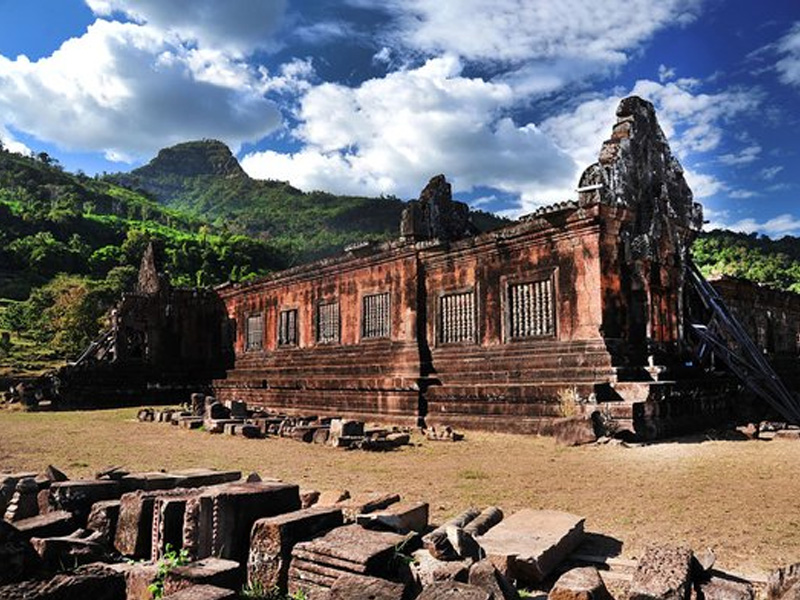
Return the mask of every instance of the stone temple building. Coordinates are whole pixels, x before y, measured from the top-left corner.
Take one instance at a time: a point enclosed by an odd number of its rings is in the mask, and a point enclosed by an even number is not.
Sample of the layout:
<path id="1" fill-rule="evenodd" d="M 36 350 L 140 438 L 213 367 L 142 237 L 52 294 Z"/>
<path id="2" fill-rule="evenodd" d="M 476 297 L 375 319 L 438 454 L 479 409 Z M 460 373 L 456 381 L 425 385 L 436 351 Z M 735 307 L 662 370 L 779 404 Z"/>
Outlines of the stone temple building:
<path id="1" fill-rule="evenodd" d="M 197 386 L 210 383 L 215 396 L 290 413 L 341 415 L 406 424 L 420 423 L 518 432 L 547 433 L 557 418 L 590 410 L 616 426 L 649 438 L 707 426 L 733 415 L 740 388 L 731 377 L 710 376 L 693 361 L 685 324 L 686 280 L 690 244 L 702 225 L 702 213 L 658 124 L 652 104 L 632 96 L 621 101 L 610 137 L 577 183 L 577 199 L 541 209 L 505 227 L 477 235 L 465 205 L 452 199 L 450 186 L 443 176 L 434 177 L 403 215 L 398 240 L 350 247 L 340 256 L 300 266 L 254 282 L 219 286 L 208 300 L 203 324 L 195 307 L 185 314 L 206 336 L 176 347 L 215 346 L 201 352 L 208 364 L 205 380 L 195 374 Z M 131 324 L 137 306 L 122 304 L 119 317 Z"/>

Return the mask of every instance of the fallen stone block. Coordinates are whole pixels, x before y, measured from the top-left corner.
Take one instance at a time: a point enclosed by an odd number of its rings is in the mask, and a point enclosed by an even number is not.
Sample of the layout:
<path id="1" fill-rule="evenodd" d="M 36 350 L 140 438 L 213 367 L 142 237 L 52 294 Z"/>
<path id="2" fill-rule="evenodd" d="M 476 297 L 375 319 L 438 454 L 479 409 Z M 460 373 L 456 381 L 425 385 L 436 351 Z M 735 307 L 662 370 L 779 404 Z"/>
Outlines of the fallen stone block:
<path id="1" fill-rule="evenodd" d="M 357 515 L 356 522 L 360 525 L 372 529 L 379 529 L 404 534 L 414 531 L 421 533 L 427 529 L 428 525 L 429 507 L 428 503 L 422 502 L 406 502 L 395 504 L 386 509 L 370 513 Z"/>
<path id="2" fill-rule="evenodd" d="M 419 549 L 412 554 L 414 561 L 410 566 L 413 577 L 420 587 L 427 587 L 436 582 L 447 581 L 456 581 L 467 583 L 472 562 L 470 559 L 462 560 L 443 561 L 433 557 L 426 549 Z"/>
<path id="3" fill-rule="evenodd" d="M 521 583 L 537 583 L 546 578 L 583 540 L 583 531 L 584 519 L 564 512 L 556 511 L 526 509 L 513 514 L 491 529 L 477 540 L 485 553 L 502 572 L 506 564 L 510 572 L 506 574 Z"/>
<path id="4" fill-rule="evenodd" d="M 153 510 L 156 494 L 153 492 L 137 491 L 124 494 L 120 501 L 120 508 L 117 527 L 115 534 L 114 543 L 115 548 L 123 555 L 130 558 L 145 558 L 150 556 L 152 530 Z"/>
<path id="5" fill-rule="evenodd" d="M 205 407 L 205 395 L 202 393 L 196 393 L 198 392 L 190 394 L 190 401 L 191 411 L 193 416 L 197 416 L 201 417 L 204 415 Z"/>
<path id="6" fill-rule="evenodd" d="M 206 489 L 203 493 L 187 501 L 184 526 L 182 547 L 187 549 L 194 558 L 213 556 L 234 560 L 243 564 L 247 561 L 250 537 L 253 524 L 259 519 L 299 510 L 300 506 L 299 489 L 297 485 L 273 482 L 253 483 L 241 483 L 237 482 Z"/>
<path id="7" fill-rule="evenodd" d="M 595 567 L 580 567 L 566 572 L 558 579 L 549 593 L 548 600 L 613 600 Z"/>
<path id="8" fill-rule="evenodd" d="M 155 508 L 157 499 L 161 498 L 177 496 L 181 497 L 187 495 L 187 490 L 183 489 L 172 489 L 174 490 L 142 491 L 131 492 L 123 495 L 120 501 L 120 507 L 118 521 L 114 539 L 114 546 L 124 556 L 137 559 L 149 559 L 152 554 L 152 548 Z"/>
<path id="9" fill-rule="evenodd" d="M 31 478 L 35 478 L 37 474 L 35 473 L 29 473 L 4 474 L 0 474 L 0 515 L 4 515 L 11 500 L 14 494 L 17 483 L 22 479 Z"/>
<path id="10" fill-rule="evenodd" d="M 153 422 L 155 419 L 155 411 L 150 408 L 143 408 L 138 411 L 137 416 L 137 420 L 141 422 Z"/>
<path id="11" fill-rule="evenodd" d="M 473 536 L 468 533 L 462 528 L 454 525 L 450 525 L 445 528 L 448 541 L 455 552 L 461 558 L 470 558 L 477 561 L 482 558 L 484 554 L 481 548 Z"/>
<path id="12" fill-rule="evenodd" d="M 211 585 L 194 585 L 169 595 L 163 596 L 163 600 L 235 600 L 239 597 L 235 591 Z"/>
<path id="13" fill-rule="evenodd" d="M 340 419 L 332 419 L 330 422 L 330 430 L 329 437 L 332 442 L 339 438 L 346 437 L 364 437 L 364 423 L 360 421 Z"/>
<path id="14" fill-rule="evenodd" d="M 119 499 L 122 493 L 120 485 L 117 481 L 107 480 L 71 480 L 62 482 L 53 482 L 50 488 L 50 504 L 58 510 L 65 510 L 74 514 L 77 525 L 85 526 L 89 514 L 94 503 L 105 500 Z"/>
<path id="15" fill-rule="evenodd" d="M 162 472 L 144 472 L 142 473 L 133 473 L 123 476 L 119 481 L 122 493 L 126 493 L 139 490 L 146 491 L 150 491 L 172 489 L 177 487 L 181 484 L 183 479 L 179 476 Z"/>
<path id="16" fill-rule="evenodd" d="M 691 549 L 684 547 L 662 546 L 650 546 L 639 561 L 631 582 L 629 596 L 630 600 L 688 600 L 691 587 L 691 576 L 692 554 Z"/>
<path id="17" fill-rule="evenodd" d="M 70 534 L 77 528 L 71 513 L 64 511 L 53 511 L 46 514 L 19 521 L 14 524 L 18 531 L 27 539 L 34 537 L 52 537 L 66 535 Z"/>
<path id="18" fill-rule="evenodd" d="M 187 418 L 203 418 L 193 415 L 191 411 L 186 411 L 182 410 L 180 411 L 174 411 L 169 419 L 169 423 L 174 426 L 178 426 L 181 420 Z"/>
<path id="19" fill-rule="evenodd" d="M 380 509 L 383 509 L 399 501 L 401 497 L 397 494 L 390 494 L 378 492 L 359 494 L 341 502 L 337 506 L 342 509 L 345 522 L 355 522 L 358 515 L 373 512 Z"/>
<path id="20" fill-rule="evenodd" d="M 406 541 L 405 537 L 398 534 L 367 530 L 357 525 L 348 525 L 332 530 L 324 536 L 310 541 L 297 543 L 293 548 L 288 580 L 289 593 L 304 591 L 322 595 L 326 593 L 342 574 L 356 574 L 380 577 L 389 577 L 398 567 L 395 560 L 396 550 Z"/>
<path id="21" fill-rule="evenodd" d="M 398 446 L 393 442 L 385 438 L 368 438 L 366 437 L 359 442 L 349 447 L 352 448 L 356 448 L 367 451 L 382 452 L 395 450 Z"/>
<path id="22" fill-rule="evenodd" d="M 448 582 L 437 582 L 428 587 L 423 589 L 422 593 L 417 598 L 417 600 L 494 600 L 493 595 L 489 592 L 478 587 L 464 583 L 452 581 Z"/>
<path id="23" fill-rule="evenodd" d="M 211 419 L 205 418 L 203 427 L 206 432 L 212 434 L 223 434 L 225 431 L 225 427 L 229 425 L 234 425 L 242 423 L 242 421 L 237 419 Z"/>
<path id="24" fill-rule="evenodd" d="M 319 501 L 321 494 L 318 490 L 308 490 L 300 489 L 301 508 L 304 509 L 309 508 L 314 505 Z"/>
<path id="25" fill-rule="evenodd" d="M 248 414 L 246 402 L 234 400 L 229 403 L 230 414 L 232 418 L 245 419 L 248 417 Z"/>
<path id="26" fill-rule="evenodd" d="M 348 490 L 329 490 L 321 493 L 317 502 L 318 506 L 331 506 L 342 502 L 349 499 L 351 497 Z"/>
<path id="27" fill-rule="evenodd" d="M 494 566 L 487 558 L 473 564 L 469 571 L 468 583 L 491 593 L 494 600 L 520 600 L 519 594 L 511 581 Z"/>
<path id="28" fill-rule="evenodd" d="M 148 588 L 156 581 L 158 574 L 159 567 L 156 563 L 133 562 L 124 562 L 120 563 L 109 564 L 109 568 L 123 574 L 126 588 L 126 600 L 152 600 L 152 594 Z"/>
<path id="29" fill-rule="evenodd" d="M 410 434 L 406 433 L 396 432 L 387 434 L 386 438 L 393 446 L 397 447 L 410 444 Z"/>
<path id="30" fill-rule="evenodd" d="M 130 473 L 127 470 L 121 466 L 117 465 L 118 466 L 112 466 L 106 467 L 95 473 L 95 479 L 108 479 L 118 481 Z"/>
<path id="31" fill-rule="evenodd" d="M 402 600 L 405 592 L 405 586 L 400 583 L 391 582 L 384 579 L 351 574 L 347 574 L 339 577 L 333 584 L 329 593 L 328 600 Z"/>
<path id="32" fill-rule="evenodd" d="M 792 429 L 783 429 L 775 432 L 774 439 L 779 440 L 800 440 L 800 430 Z"/>
<path id="33" fill-rule="evenodd" d="M 595 429 L 594 421 L 591 415 L 569 417 L 555 420 L 552 425 L 552 432 L 558 444 L 566 446 L 575 446 L 593 443 L 597 441 L 597 436 Z"/>
<path id="34" fill-rule="evenodd" d="M 171 471 L 168 475 L 176 476 L 181 478 L 179 486 L 183 488 L 192 488 L 217 485 L 225 483 L 234 482 L 241 479 L 241 471 L 231 470 L 219 470 L 203 468 L 194 468 L 185 470 Z"/>
<path id="35" fill-rule="evenodd" d="M 464 531 L 474 537 L 483 535 L 494 526 L 501 522 L 504 516 L 502 510 L 498 507 L 487 507 L 474 519 L 464 526 Z"/>
<path id="36" fill-rule="evenodd" d="M 330 429 L 327 427 L 320 427 L 313 433 L 312 443 L 319 444 L 324 444 L 328 443 L 330 435 Z"/>
<path id="37" fill-rule="evenodd" d="M 238 591 L 242 586 L 242 575 L 239 563 L 235 561 L 210 557 L 182 566 L 175 567 L 168 571 L 164 584 L 164 594 L 168 595 L 195 585 L 211 585 Z"/>
<path id="38" fill-rule="evenodd" d="M 793 600 L 799 596 L 791 594 L 800 590 L 800 562 L 773 570 L 769 576 L 766 590 L 768 600 L 782 600 L 784 597 L 787 600 Z"/>
<path id="39" fill-rule="evenodd" d="M 52 465 L 48 465 L 44 472 L 44 476 L 51 482 L 60 482 L 69 480 L 69 477 L 62 471 L 56 467 Z"/>
<path id="40" fill-rule="evenodd" d="M 214 402 L 210 404 L 206 404 L 204 416 L 206 420 L 217 420 L 230 419 L 231 417 L 230 410 L 222 404 L 218 402 Z"/>
<path id="41" fill-rule="evenodd" d="M 314 435 L 319 428 L 314 426 L 299 426 L 294 428 L 291 434 L 292 439 L 306 443 L 310 443 L 313 441 Z"/>
<path id="42" fill-rule="evenodd" d="M 718 575 L 714 575 L 699 584 L 698 600 L 753 600 L 755 596 L 752 584 L 746 581 L 723 577 Z M 798 594 L 786 598 L 797 598 Z M 800 588 L 795 587 L 796 592 L 800 592 Z"/>
<path id="43" fill-rule="evenodd" d="M 236 434 L 248 439 L 260 439 L 263 435 L 261 429 L 257 425 L 249 424 L 244 424 L 237 427 Z"/>
<path id="44" fill-rule="evenodd" d="M 41 558 L 42 564 L 47 570 L 56 571 L 99 562 L 111 562 L 111 557 L 108 552 L 105 545 L 100 542 L 98 535 L 82 537 L 77 533 L 86 533 L 82 530 L 70 536 L 46 538 L 32 538 L 31 543 Z"/>
<path id="45" fill-rule="evenodd" d="M 164 422 L 169 422 L 174 411 L 173 409 L 164 409 L 160 410 L 156 410 L 154 414 L 154 418 L 155 422 L 163 423 Z"/>
<path id="46" fill-rule="evenodd" d="M 4 600 L 71 600 L 75 599 L 108 600 L 119 600 L 125 597 L 126 592 L 124 576 L 106 565 L 91 564 L 80 568 L 71 573 L 58 574 L 49 580 L 31 580 L 0 587 L 0 597 Z"/>
<path id="47" fill-rule="evenodd" d="M 336 438 L 329 437 L 329 445 L 330 445 L 336 448 L 342 448 L 347 449 L 354 448 L 360 444 L 364 440 L 364 436 L 341 436 Z"/>
<path id="48" fill-rule="evenodd" d="M 52 506 L 50 505 L 50 501 L 49 488 L 39 490 L 37 497 L 38 510 L 38 514 L 45 514 L 52 511 Z"/>
<path id="49" fill-rule="evenodd" d="M 151 542 L 151 551 L 150 558 L 154 561 L 158 560 L 166 554 L 168 547 L 177 548 L 182 547 L 185 521 L 185 511 L 189 499 L 198 496 L 202 491 L 201 487 L 183 490 L 174 494 L 156 497 L 153 506 L 153 520 Z"/>
<path id="50" fill-rule="evenodd" d="M 256 521 L 252 529 L 247 565 L 248 583 L 261 585 L 263 589 L 269 590 L 276 586 L 285 590 L 288 583 L 288 574 L 292 550 L 297 543 L 310 540 L 344 524 L 340 508 L 330 507 L 314 507 Z"/>
<path id="51" fill-rule="evenodd" d="M 706 548 L 705 550 L 697 552 L 693 552 L 693 567 L 695 571 L 695 576 L 702 576 L 708 573 L 713 567 L 716 562 L 716 556 L 712 548 Z"/>
<path id="52" fill-rule="evenodd" d="M 40 559 L 29 539 L 24 535 L 13 525 L 0 519 L 0 585 L 18 582 L 32 577 L 40 569 Z"/>
<path id="53" fill-rule="evenodd" d="M 440 560 L 457 560 L 459 556 L 448 539 L 447 530 L 452 527 L 463 528 L 469 523 L 480 515 L 480 511 L 475 508 L 470 508 L 449 520 L 424 536 L 422 539 L 424 547 L 429 551 L 431 555 Z"/>
<path id="54" fill-rule="evenodd" d="M 39 514 L 39 502 L 38 498 L 39 486 L 34 478 L 23 478 L 18 481 L 11 499 L 6 508 L 4 520 L 13 522 L 33 517 Z"/>
<path id="55" fill-rule="evenodd" d="M 182 416 L 177 420 L 177 424 L 180 428 L 193 430 L 202 428 L 204 425 L 204 420 L 202 417 L 186 416 Z"/>

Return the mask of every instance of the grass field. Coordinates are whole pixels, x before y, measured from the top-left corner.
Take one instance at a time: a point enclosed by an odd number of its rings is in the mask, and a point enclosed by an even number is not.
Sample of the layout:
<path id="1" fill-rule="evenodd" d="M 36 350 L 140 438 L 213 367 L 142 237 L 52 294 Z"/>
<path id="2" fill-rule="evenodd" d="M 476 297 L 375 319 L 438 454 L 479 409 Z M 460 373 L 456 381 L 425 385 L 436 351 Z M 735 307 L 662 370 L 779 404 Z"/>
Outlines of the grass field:
<path id="1" fill-rule="evenodd" d="M 414 446 L 383 454 L 341 450 L 282 439 L 248 440 L 177 429 L 165 424 L 135 422 L 136 408 L 86 412 L 38 413 L 0 411 L 0 471 L 41 470 L 49 463 L 60 467 L 72 477 L 88 477 L 107 465 L 122 465 L 131 470 L 152 470 L 202 466 L 238 469 L 284 479 L 307 488 L 399 492 L 405 499 L 429 501 L 434 522 L 470 506 L 500 505 L 506 512 L 525 507 L 561 509 L 585 516 L 587 530 L 622 540 L 622 557 L 636 557 L 650 542 L 685 542 L 695 549 L 714 548 L 721 567 L 749 573 L 763 572 L 800 559 L 800 441 L 711 441 L 685 440 L 630 448 L 615 446 L 558 447 L 552 439 L 468 432 L 464 443 L 429 442 L 415 435 Z"/>

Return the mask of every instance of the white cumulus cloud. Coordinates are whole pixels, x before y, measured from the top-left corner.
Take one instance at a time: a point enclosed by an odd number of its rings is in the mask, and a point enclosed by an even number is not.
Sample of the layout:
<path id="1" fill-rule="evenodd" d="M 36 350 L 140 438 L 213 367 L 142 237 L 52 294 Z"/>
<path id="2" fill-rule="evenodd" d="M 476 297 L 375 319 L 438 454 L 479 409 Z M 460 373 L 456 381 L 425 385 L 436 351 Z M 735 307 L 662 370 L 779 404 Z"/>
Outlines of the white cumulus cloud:
<path id="1" fill-rule="evenodd" d="M 792 235 L 797 236 L 800 232 L 800 218 L 788 213 L 784 213 L 775 217 L 762 221 L 752 218 L 747 218 L 732 222 L 718 221 L 710 223 L 706 226 L 706 230 L 710 230 L 716 228 L 723 228 L 738 232 L 749 233 L 757 232 L 766 235 L 775 239 L 788 235 Z"/>
<path id="2" fill-rule="evenodd" d="M 286 8 L 286 0 L 85 0 L 91 10 L 99 16 L 109 17 L 118 12 L 124 14 L 140 23 L 145 23 L 166 33 L 176 34 L 185 40 L 196 42 L 200 47 L 220 49 L 239 55 L 249 54 L 259 48 L 268 47 L 272 42 L 272 36 L 281 24 Z"/>
<path id="3" fill-rule="evenodd" d="M 780 58 L 775 65 L 781 79 L 784 83 L 800 87 L 800 22 L 795 22 L 787 34 L 778 41 L 777 48 Z"/>
<path id="4" fill-rule="evenodd" d="M 52 55 L 33 62 L 22 56 L 12 61 L 0 55 L 0 112 L 7 125 L 67 149 L 104 152 L 111 161 L 146 156 L 167 145 L 201 137 L 220 138 L 236 148 L 243 142 L 258 140 L 279 126 L 281 119 L 277 108 L 262 96 L 263 83 L 258 73 L 222 52 L 177 44 L 152 28 L 131 23 L 97 20 L 82 37 L 69 39 Z"/>
<path id="5" fill-rule="evenodd" d="M 461 61 L 452 56 L 429 59 L 422 67 L 390 73 L 382 78 L 368 80 L 353 88 L 328 82 L 312 88 L 302 98 L 297 116 L 301 123 L 295 133 L 304 144 L 304 149 L 292 155 L 281 155 L 272 151 L 251 153 L 242 160 L 243 167 L 254 177 L 288 180 L 303 189 L 328 189 L 335 192 L 369 194 L 389 193 L 407 197 L 415 196 L 431 176 L 441 172 L 446 174 L 457 190 L 465 191 L 481 185 L 531 198 L 572 185 L 575 166 L 571 158 L 559 149 L 532 123 L 517 124 L 504 113 L 516 100 L 509 85 L 463 76 Z"/>
<path id="6" fill-rule="evenodd" d="M 432 54 L 452 53 L 468 59 L 499 61 L 512 61 L 569 57 L 580 58 L 590 56 L 599 62 L 616 64 L 626 60 L 627 52 L 649 38 L 656 31 L 666 26 L 685 23 L 694 19 L 701 4 L 700 0 L 664 0 L 657 2 L 646 0 L 608 0 L 602 3 L 589 0 L 492 0 L 440 0 L 436 2 L 425 0 L 358 0 L 357 4 L 377 6 L 394 12 L 399 22 L 396 34 L 401 42 L 413 49 Z"/>

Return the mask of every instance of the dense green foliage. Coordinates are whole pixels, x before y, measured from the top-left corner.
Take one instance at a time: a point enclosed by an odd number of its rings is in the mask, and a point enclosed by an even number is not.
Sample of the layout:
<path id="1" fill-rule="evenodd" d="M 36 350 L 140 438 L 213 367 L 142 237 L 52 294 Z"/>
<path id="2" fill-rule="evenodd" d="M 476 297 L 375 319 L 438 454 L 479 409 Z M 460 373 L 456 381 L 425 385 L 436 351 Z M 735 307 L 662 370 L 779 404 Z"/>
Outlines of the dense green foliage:
<path id="1" fill-rule="evenodd" d="M 251 278 L 288 265 L 288 257 L 271 243 L 206 225 L 201 220 L 164 207 L 149 198 L 106 181 L 65 173 L 52 158 L 44 154 L 29 158 L 0 149 L 0 299 L 0 329 L 15 333 L 17 350 L 31 351 L 26 342 L 35 342 L 41 357 L 74 356 L 97 334 L 105 312 L 122 291 L 129 289 L 147 243 L 153 239 L 163 250 L 166 269 L 176 286 L 208 285 Z M 15 362 L 14 348 L 0 348 L 0 363 Z"/>
<path id="2" fill-rule="evenodd" d="M 789 236 L 776 240 L 754 234 L 737 233 L 725 230 L 716 230 L 703 234 L 695 241 L 692 250 L 694 260 L 706 277 L 710 277 L 726 275 L 751 280 L 778 289 L 800 293 L 800 238 Z"/>

